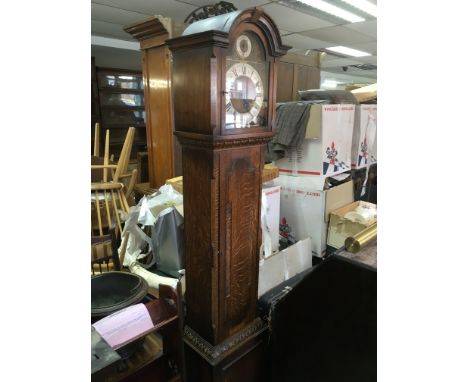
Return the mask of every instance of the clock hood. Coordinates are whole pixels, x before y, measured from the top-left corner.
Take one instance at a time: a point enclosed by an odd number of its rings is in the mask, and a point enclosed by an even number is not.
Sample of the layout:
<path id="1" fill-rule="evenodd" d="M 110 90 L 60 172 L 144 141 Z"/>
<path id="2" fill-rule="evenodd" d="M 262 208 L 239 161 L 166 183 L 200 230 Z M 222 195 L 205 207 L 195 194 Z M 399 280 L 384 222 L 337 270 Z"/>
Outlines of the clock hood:
<path id="1" fill-rule="evenodd" d="M 240 22 L 256 24 L 264 33 L 267 38 L 269 44 L 268 48 L 270 55 L 275 57 L 284 55 L 291 47 L 283 45 L 279 31 L 276 25 L 269 15 L 264 12 L 261 8 L 253 8 L 235 11 L 201 20 L 194 22 L 187 27 L 182 34 L 183 37 L 209 31 L 223 32 L 229 35 Z"/>

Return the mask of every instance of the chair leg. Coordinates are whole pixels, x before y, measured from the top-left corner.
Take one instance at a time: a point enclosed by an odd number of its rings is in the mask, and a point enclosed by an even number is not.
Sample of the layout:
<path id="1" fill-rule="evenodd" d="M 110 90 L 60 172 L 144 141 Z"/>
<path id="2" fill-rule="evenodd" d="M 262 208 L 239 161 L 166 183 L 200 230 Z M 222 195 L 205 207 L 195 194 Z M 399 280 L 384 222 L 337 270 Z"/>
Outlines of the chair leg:
<path id="1" fill-rule="evenodd" d="M 101 218 L 100 209 L 99 199 L 99 195 L 97 191 L 95 191 L 95 204 L 98 221 L 99 232 L 102 237 L 103 233 L 102 224 Z"/>

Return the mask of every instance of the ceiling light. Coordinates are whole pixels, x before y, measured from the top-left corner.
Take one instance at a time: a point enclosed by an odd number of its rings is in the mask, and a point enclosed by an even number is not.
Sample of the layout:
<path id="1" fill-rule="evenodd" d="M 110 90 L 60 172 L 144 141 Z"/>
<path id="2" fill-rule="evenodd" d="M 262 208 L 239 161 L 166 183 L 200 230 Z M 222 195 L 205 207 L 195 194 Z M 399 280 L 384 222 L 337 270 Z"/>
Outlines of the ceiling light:
<path id="1" fill-rule="evenodd" d="M 331 88 L 336 88 L 339 82 L 332 80 L 327 79 L 323 81 L 322 86 L 322 87 Z"/>
<path id="2" fill-rule="evenodd" d="M 337 46 L 333 47 L 329 47 L 325 48 L 327 50 L 338 53 L 354 57 L 358 57 L 371 56 L 371 54 L 369 53 L 350 48 L 342 46 Z"/>
<path id="3" fill-rule="evenodd" d="M 342 0 L 345 2 L 362 11 L 371 15 L 375 17 L 377 17 L 377 6 L 368 1 L 364 0 Z"/>
<path id="4" fill-rule="evenodd" d="M 352 23 L 357 22 L 365 21 L 365 19 L 352 13 L 342 9 L 324 1 L 320 0 L 299 0 L 303 3 L 327 13 L 348 21 Z"/>

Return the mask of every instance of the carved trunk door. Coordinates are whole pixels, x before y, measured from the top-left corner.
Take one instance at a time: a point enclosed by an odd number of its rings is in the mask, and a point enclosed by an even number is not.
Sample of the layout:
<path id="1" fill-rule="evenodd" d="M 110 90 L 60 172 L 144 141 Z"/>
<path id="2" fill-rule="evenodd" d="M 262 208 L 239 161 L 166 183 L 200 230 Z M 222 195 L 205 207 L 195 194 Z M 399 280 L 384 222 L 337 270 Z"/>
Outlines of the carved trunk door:
<path id="1" fill-rule="evenodd" d="M 258 272 L 259 230 L 261 177 L 260 169 L 261 159 L 261 146 L 246 147 L 221 152 L 220 159 L 220 231 L 221 235 L 220 242 L 220 298 L 220 326 L 219 334 L 223 338 L 233 335 L 256 317 L 257 288 Z"/>

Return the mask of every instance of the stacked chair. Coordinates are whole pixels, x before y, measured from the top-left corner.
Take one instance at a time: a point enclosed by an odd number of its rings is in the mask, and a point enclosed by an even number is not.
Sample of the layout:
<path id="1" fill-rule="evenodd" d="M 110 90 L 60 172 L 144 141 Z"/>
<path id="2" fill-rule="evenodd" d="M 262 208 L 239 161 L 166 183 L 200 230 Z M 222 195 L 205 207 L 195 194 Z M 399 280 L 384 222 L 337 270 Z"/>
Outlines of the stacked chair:
<path id="1" fill-rule="evenodd" d="M 122 231 L 124 222 L 129 210 L 129 203 L 136 180 L 137 170 L 128 173 L 128 165 L 135 132 L 135 127 L 130 127 L 127 133 L 117 164 L 111 164 L 109 157 L 109 129 L 106 133 L 103 158 L 99 157 L 99 125 L 96 124 L 95 134 L 94 151 L 92 159 L 91 207 L 92 249 L 91 257 L 93 273 L 120 269 L 121 261 L 116 261 L 115 249 L 120 241 L 124 241 L 122 248 L 126 247 L 128 236 L 122 238 Z M 125 254 L 123 250 L 120 257 L 122 261 Z M 130 179 L 127 185 L 124 184 L 124 179 Z"/>

